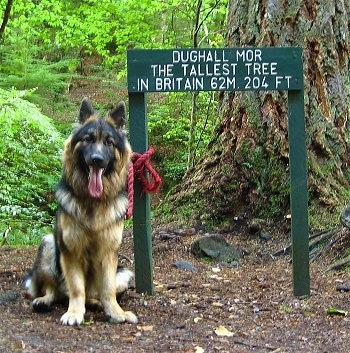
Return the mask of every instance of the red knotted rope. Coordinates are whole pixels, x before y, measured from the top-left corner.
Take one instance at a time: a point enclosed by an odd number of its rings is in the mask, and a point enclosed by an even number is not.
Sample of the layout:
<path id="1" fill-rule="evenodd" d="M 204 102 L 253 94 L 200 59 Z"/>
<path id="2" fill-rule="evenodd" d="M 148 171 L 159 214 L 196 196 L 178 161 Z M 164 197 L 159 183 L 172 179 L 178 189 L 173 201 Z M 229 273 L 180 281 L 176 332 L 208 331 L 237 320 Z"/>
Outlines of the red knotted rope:
<path id="1" fill-rule="evenodd" d="M 155 151 L 153 147 L 149 147 L 148 151 L 143 154 L 133 152 L 131 160 L 128 171 L 128 180 L 127 184 L 129 205 L 126 214 L 126 219 L 130 218 L 132 214 L 133 210 L 134 196 L 134 176 L 139 180 L 142 186 L 142 192 L 157 192 L 160 186 L 162 181 L 160 177 L 153 167 L 151 166 L 150 161 L 151 156 Z"/>

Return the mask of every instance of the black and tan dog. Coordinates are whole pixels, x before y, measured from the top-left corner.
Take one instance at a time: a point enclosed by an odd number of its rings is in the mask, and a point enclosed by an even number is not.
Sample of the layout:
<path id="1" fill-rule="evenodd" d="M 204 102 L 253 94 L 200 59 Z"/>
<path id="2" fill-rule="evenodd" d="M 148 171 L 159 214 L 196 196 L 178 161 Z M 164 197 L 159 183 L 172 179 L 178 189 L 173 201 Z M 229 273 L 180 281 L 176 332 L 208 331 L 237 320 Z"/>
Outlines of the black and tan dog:
<path id="1" fill-rule="evenodd" d="M 33 268 L 24 283 L 29 294 L 33 299 L 33 309 L 37 311 L 47 311 L 53 303 L 68 297 L 69 301 L 68 311 L 61 317 L 61 324 L 78 325 L 83 322 L 86 304 L 100 304 L 111 321 L 116 323 L 125 322 L 137 323 L 137 317 L 131 312 L 122 310 L 116 299 L 116 295 L 126 289 L 132 276 L 132 272 L 126 269 L 117 269 L 117 252 L 122 240 L 122 234 L 128 201 L 125 191 L 128 168 L 131 156 L 131 148 L 125 134 L 125 105 L 122 101 L 102 119 L 93 108 L 87 98 L 83 98 L 79 115 L 79 122 L 65 143 L 63 158 L 63 176 L 56 191 L 58 206 L 55 234 L 45 236 L 40 246 Z"/>

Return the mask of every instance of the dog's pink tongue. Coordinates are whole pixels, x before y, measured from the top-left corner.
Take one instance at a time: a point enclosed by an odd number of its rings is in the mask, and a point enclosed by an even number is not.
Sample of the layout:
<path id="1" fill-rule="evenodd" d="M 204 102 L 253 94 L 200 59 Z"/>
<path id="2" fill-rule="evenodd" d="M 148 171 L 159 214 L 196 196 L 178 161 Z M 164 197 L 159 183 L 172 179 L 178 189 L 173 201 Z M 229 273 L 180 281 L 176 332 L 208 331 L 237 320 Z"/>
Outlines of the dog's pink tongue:
<path id="1" fill-rule="evenodd" d="M 103 170 L 102 168 L 96 168 L 90 167 L 89 174 L 89 179 L 88 190 L 91 197 L 96 198 L 100 198 L 103 192 L 102 174 Z"/>

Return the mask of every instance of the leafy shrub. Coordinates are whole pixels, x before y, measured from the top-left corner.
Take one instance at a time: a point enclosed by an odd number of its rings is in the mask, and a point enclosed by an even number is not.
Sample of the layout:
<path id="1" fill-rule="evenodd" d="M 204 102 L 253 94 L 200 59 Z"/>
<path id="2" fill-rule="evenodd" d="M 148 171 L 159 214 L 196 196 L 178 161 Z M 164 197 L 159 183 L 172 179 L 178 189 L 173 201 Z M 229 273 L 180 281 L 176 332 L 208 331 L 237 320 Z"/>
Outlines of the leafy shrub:
<path id="1" fill-rule="evenodd" d="M 55 207 L 54 190 L 61 173 L 60 149 L 63 145 L 63 138 L 54 127 L 51 120 L 40 112 L 35 105 L 23 99 L 26 91 L 7 91 L 0 89 L 0 181 L 0 232 L 3 233 L 6 229 L 10 229 L 7 242 L 11 244 L 29 244 L 36 243 L 42 232 L 52 227 Z"/>

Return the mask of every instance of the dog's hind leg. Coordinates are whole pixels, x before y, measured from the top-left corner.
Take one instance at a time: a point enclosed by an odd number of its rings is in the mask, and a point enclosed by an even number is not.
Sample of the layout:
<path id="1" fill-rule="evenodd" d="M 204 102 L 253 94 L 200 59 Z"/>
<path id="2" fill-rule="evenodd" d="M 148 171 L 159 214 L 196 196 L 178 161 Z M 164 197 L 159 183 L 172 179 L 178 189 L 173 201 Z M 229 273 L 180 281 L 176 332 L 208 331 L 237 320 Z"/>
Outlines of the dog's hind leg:
<path id="1" fill-rule="evenodd" d="M 24 284 L 27 294 L 31 298 L 35 298 L 32 302 L 32 307 L 34 311 L 39 312 L 45 312 L 49 311 L 52 304 L 56 298 L 56 288 L 55 284 L 48 280 L 48 277 L 43 277 L 41 283 L 37 283 L 37 279 L 35 278 L 38 274 L 36 272 L 33 279 L 33 275 L 26 279 Z M 46 279 L 45 285 L 43 280 L 43 279 Z M 40 293 L 45 295 L 40 296 L 39 292 Z M 38 288 L 40 285 L 40 289 Z"/>
<path id="2" fill-rule="evenodd" d="M 33 309 L 34 311 L 39 312 L 44 312 L 49 311 L 51 306 L 55 299 L 55 288 L 50 287 L 46 287 L 44 296 L 35 298 L 32 303 Z"/>
<path id="3" fill-rule="evenodd" d="M 55 240 L 53 234 L 49 234 L 44 236 L 38 250 L 37 256 L 32 269 L 24 281 L 24 286 L 27 294 L 30 298 L 34 299 L 32 303 L 33 309 L 34 311 L 41 312 L 49 311 L 53 302 L 61 296 L 60 291 L 59 272 L 57 267 L 56 250 Z"/>

